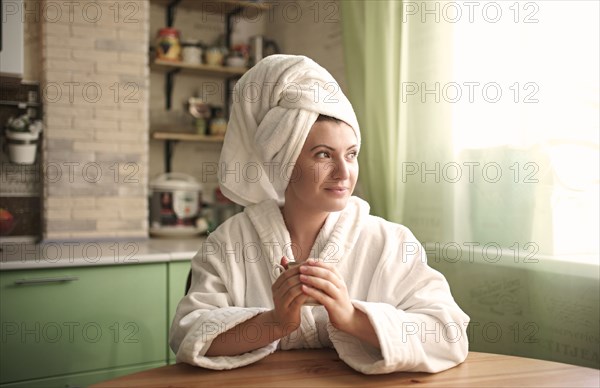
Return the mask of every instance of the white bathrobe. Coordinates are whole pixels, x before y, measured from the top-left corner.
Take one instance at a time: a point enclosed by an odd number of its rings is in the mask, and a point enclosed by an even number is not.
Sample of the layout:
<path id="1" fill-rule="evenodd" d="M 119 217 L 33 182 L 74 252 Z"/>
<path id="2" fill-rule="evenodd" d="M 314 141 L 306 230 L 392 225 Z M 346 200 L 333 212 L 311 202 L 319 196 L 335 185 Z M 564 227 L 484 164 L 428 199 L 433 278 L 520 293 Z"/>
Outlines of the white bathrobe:
<path id="1" fill-rule="evenodd" d="M 177 356 L 177 361 L 212 369 L 231 369 L 255 362 L 279 349 L 334 347 L 342 360 L 357 371 L 368 374 L 408 371 L 439 372 L 463 362 L 468 352 L 467 325 L 470 319 L 455 303 L 445 278 L 427 265 L 425 252 L 412 233 L 405 227 L 368 214 L 370 205 L 358 197 L 351 197 L 344 211 L 330 213 L 313 246 L 310 257 L 318 257 L 335 266 L 344 279 L 353 305 L 367 314 L 379 340 L 380 349 L 334 328 L 329 322 L 326 310 L 321 306 L 303 306 L 301 327 L 291 334 L 264 347 L 238 356 L 206 357 L 206 353 L 215 337 L 258 314 L 273 308 L 271 286 L 279 274 L 276 265 L 283 255 L 293 260 L 290 237 L 276 201 L 272 199 L 246 207 L 245 211 L 229 219 L 210 235 L 192 262 L 193 279 L 190 291 L 179 303 L 170 332 L 170 344 Z M 251 329 L 246 335 L 253 336 Z"/>

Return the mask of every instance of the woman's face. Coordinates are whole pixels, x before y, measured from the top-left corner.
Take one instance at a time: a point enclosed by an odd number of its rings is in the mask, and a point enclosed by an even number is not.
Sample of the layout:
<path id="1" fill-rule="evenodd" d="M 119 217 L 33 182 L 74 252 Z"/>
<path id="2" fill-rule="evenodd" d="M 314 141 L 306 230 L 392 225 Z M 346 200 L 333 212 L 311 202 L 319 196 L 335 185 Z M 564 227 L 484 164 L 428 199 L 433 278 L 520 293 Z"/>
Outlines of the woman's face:
<path id="1" fill-rule="evenodd" d="M 328 120 L 316 122 L 312 127 L 294 167 L 285 195 L 286 204 L 294 204 L 306 209 L 329 212 L 342 210 L 345 206 L 355 187 L 359 170 L 357 158 L 358 152 L 357 138 L 350 126 L 343 122 L 338 123 Z"/>

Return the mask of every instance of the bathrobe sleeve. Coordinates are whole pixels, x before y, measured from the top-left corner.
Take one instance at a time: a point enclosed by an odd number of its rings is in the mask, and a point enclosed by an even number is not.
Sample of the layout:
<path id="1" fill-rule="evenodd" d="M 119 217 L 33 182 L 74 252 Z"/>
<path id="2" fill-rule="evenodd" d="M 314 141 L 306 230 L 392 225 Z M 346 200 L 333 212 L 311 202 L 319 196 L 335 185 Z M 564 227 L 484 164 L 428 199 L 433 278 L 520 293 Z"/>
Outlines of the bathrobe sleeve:
<path id="1" fill-rule="evenodd" d="M 247 353 L 236 356 L 226 356 L 210 357 L 204 356 L 216 337 L 243 322 L 267 310 L 267 308 L 256 308 L 234 307 L 235 294 L 243 295 L 244 282 L 236 281 L 236 276 L 242 276 L 243 272 L 237 271 L 231 266 L 238 265 L 235 261 L 230 262 L 226 260 L 227 255 L 221 255 L 225 247 L 221 242 L 225 240 L 213 236 L 219 234 L 217 229 L 206 241 L 192 262 L 192 284 L 188 293 L 179 303 L 170 331 L 169 341 L 171 348 L 176 354 L 177 361 L 212 369 L 231 369 L 247 365 L 257 361 L 274 352 L 279 341 L 274 342 L 266 346 Z M 243 290 L 232 290 L 234 284 Z"/>
<path id="2" fill-rule="evenodd" d="M 426 255 L 421 245 L 408 229 L 399 225 L 393 233 L 385 235 L 386 245 L 372 279 L 361 279 L 370 282 L 367 301 L 352 300 L 353 305 L 367 315 L 379 339 L 380 349 L 374 347 L 328 325 L 329 336 L 341 359 L 354 369 L 366 374 L 379 374 L 402 371 L 438 372 L 452 367 L 464 361 L 468 353 L 468 341 L 466 333 L 469 318 L 456 304 L 450 292 L 448 284 L 443 275 L 428 266 L 426 262 Z M 396 241 L 393 248 L 389 248 L 390 241 Z"/>

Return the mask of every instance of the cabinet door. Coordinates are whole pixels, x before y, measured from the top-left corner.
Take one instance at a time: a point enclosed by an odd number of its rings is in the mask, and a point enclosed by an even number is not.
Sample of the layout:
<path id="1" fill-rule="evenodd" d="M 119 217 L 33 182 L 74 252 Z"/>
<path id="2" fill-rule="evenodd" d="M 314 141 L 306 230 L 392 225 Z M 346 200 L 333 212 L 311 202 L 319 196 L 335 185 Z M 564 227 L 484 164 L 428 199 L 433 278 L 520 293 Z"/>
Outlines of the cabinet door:
<path id="1" fill-rule="evenodd" d="M 167 303 L 166 296 L 166 263 L 15 271 L 4 271 L 0 273 L 0 318 L 1 322 L 0 383 L 12 382 L 137 364 L 166 361 Z"/>
<path id="2" fill-rule="evenodd" d="M 0 72 L 8 75 L 22 77 L 24 68 L 24 25 L 23 21 L 25 17 L 23 13 L 24 8 L 23 0 L 11 0 L 0 4 L 2 8 L 2 22 L 0 23 L 2 44 L 0 52 Z"/>
<path id="3" fill-rule="evenodd" d="M 180 261 L 178 262 L 173 262 L 169 263 L 169 319 L 168 321 L 170 329 L 173 318 L 175 315 L 176 309 L 179 302 L 185 294 L 185 288 L 188 274 L 191 267 L 191 261 Z M 168 354 L 169 352 L 169 363 L 171 364 L 175 363 L 175 355 L 169 347 Z"/>

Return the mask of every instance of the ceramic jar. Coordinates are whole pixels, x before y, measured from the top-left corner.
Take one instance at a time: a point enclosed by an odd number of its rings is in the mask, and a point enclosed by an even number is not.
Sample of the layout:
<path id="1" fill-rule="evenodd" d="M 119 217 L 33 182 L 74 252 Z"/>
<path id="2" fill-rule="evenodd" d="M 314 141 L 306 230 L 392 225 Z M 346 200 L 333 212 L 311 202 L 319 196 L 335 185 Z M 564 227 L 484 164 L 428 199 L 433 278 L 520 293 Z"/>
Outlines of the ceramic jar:
<path id="1" fill-rule="evenodd" d="M 193 64 L 202 64 L 202 48 L 198 41 L 184 41 L 182 44 L 182 57 L 184 63 Z"/>
<path id="2" fill-rule="evenodd" d="M 180 35 L 178 30 L 173 28 L 163 28 L 159 30 L 157 36 L 156 45 L 157 55 L 157 59 L 177 62 L 181 60 L 181 54 Z"/>

